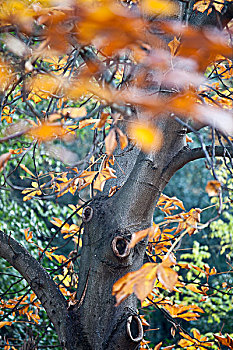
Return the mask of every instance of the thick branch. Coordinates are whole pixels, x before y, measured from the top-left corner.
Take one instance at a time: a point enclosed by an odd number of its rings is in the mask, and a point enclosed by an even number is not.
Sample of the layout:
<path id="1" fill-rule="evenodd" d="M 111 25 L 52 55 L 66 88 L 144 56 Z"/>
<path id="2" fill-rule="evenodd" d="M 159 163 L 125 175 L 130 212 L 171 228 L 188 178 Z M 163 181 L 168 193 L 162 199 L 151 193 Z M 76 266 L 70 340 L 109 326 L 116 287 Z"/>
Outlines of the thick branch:
<path id="1" fill-rule="evenodd" d="M 34 257 L 20 244 L 11 237 L 0 231 L 0 256 L 6 260 L 23 276 L 37 296 L 55 327 L 61 342 L 66 346 L 66 341 L 67 337 L 66 332 L 66 325 L 64 321 L 68 321 L 67 302 L 57 286 L 46 271 Z"/>
<path id="2" fill-rule="evenodd" d="M 224 7 L 224 8 L 221 13 L 220 13 L 213 8 L 211 13 L 207 16 L 207 9 L 204 13 L 197 11 L 192 11 L 188 21 L 188 23 L 197 27 L 210 26 L 214 26 L 219 28 L 220 29 L 224 28 L 227 24 L 233 17 L 233 3 L 229 2 L 227 2 Z M 191 2 L 190 8 L 192 9 L 194 4 L 195 4 L 196 0 Z"/>
<path id="3" fill-rule="evenodd" d="M 200 147 L 192 149 L 188 147 L 185 147 L 176 155 L 168 165 L 166 169 L 164 169 L 164 175 L 171 177 L 172 176 L 180 169 L 187 164 L 195 160 L 202 159 L 206 157 L 206 155 L 202 147 Z M 229 158 L 233 157 L 233 149 L 229 147 L 216 146 L 215 148 L 214 146 L 214 153 L 215 157 L 225 157 Z M 213 151 L 212 146 L 207 146 L 206 149 L 207 153 L 211 156 Z"/>

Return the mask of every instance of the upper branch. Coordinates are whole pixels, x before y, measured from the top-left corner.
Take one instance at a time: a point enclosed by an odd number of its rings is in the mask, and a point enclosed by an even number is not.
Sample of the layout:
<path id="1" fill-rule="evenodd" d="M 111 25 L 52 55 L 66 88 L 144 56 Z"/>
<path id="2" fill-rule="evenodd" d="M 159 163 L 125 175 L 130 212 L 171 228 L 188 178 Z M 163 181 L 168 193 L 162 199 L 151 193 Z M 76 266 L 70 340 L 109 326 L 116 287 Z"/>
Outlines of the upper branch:
<path id="1" fill-rule="evenodd" d="M 36 259 L 18 242 L 8 235 L 0 231 L 0 256 L 6 260 L 23 276 L 37 296 L 52 322 L 53 323 L 61 341 L 66 339 L 65 330 L 61 328 L 62 326 L 60 320 L 67 318 L 67 304 L 66 300 L 55 283 L 46 271 Z"/>
<path id="2" fill-rule="evenodd" d="M 184 147 L 172 160 L 164 170 L 164 175 L 171 177 L 172 176 L 180 169 L 187 164 L 195 160 L 202 159 L 206 157 L 206 154 L 202 147 L 198 147 L 192 149 L 188 147 Z M 215 157 L 225 157 L 229 158 L 233 157 L 233 149 L 229 147 L 215 146 L 214 149 L 214 153 Z M 206 151 L 211 157 L 213 150 L 212 146 L 208 146 L 206 147 Z"/>

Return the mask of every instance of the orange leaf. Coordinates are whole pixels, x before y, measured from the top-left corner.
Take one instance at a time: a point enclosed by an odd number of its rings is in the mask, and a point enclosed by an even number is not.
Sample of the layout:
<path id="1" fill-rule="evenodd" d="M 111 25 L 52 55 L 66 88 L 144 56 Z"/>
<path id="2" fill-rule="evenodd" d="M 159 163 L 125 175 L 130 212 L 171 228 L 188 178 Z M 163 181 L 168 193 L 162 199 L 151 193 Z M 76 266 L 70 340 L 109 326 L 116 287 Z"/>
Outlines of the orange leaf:
<path id="1" fill-rule="evenodd" d="M 170 291 L 172 291 L 178 281 L 178 275 L 175 271 L 163 264 L 163 262 L 157 266 L 157 277 L 160 282 L 164 285 L 164 287 Z"/>
<path id="2" fill-rule="evenodd" d="M 156 279 L 157 265 L 153 263 L 145 263 L 139 270 L 132 272 L 128 273 L 117 281 L 113 286 L 112 294 L 116 296 L 117 306 L 131 294 L 134 293 L 142 302 L 146 297 L 152 290 L 154 286 L 154 283 Z"/>
<path id="3" fill-rule="evenodd" d="M 32 231 L 29 232 L 29 228 L 25 229 L 24 230 L 25 237 L 28 242 L 30 242 L 30 240 L 31 240 L 33 236 Z"/>
<path id="4" fill-rule="evenodd" d="M 233 349 L 233 338 L 228 335 L 230 334 L 226 334 L 226 336 L 225 336 L 214 334 L 214 336 L 222 345 L 227 346 L 231 349 Z"/>
<path id="5" fill-rule="evenodd" d="M 35 176 L 24 164 L 20 164 L 20 167 L 26 172 L 33 177 L 35 177 Z"/>
<path id="6" fill-rule="evenodd" d="M 153 226 L 148 228 L 144 230 L 133 233 L 129 246 L 129 248 L 133 248 L 137 243 L 147 236 L 150 238 L 148 239 L 152 239 L 156 236 L 161 234 L 161 232 L 158 225 L 154 224 Z"/>
<path id="7" fill-rule="evenodd" d="M 65 108 L 61 110 L 62 114 L 71 118 L 75 118 L 82 117 L 86 116 L 87 112 L 85 107 L 83 105 L 82 107 L 76 108 Z"/>
<path id="8" fill-rule="evenodd" d="M 67 132 L 63 127 L 59 125 L 55 125 L 47 123 L 43 123 L 42 125 L 32 128 L 27 134 L 39 140 L 44 142 L 46 141 L 50 141 L 56 138 L 63 138 L 66 136 L 67 138 Z"/>
<path id="9" fill-rule="evenodd" d="M 0 328 L 1 328 L 7 325 L 10 326 L 11 326 L 13 322 L 11 321 L 1 321 L 0 324 Z"/>
<path id="10" fill-rule="evenodd" d="M 177 54 L 180 44 L 180 40 L 178 40 L 176 36 L 175 36 L 173 40 L 168 43 L 168 45 L 170 49 L 172 55 L 175 56 Z"/>
<path id="11" fill-rule="evenodd" d="M 86 119 L 79 122 L 79 129 L 81 129 L 87 126 L 91 126 L 89 125 L 93 124 L 97 122 L 97 119 Z"/>
<path id="12" fill-rule="evenodd" d="M 154 14 L 163 14 L 169 16 L 174 15 L 178 10 L 178 6 L 177 8 L 176 4 L 171 1 L 163 0 L 143 0 L 142 3 L 143 10 L 149 13 Z"/>
<path id="13" fill-rule="evenodd" d="M 162 344 L 162 342 L 161 342 L 155 346 L 154 349 L 155 350 L 159 350 L 161 348 Z"/>

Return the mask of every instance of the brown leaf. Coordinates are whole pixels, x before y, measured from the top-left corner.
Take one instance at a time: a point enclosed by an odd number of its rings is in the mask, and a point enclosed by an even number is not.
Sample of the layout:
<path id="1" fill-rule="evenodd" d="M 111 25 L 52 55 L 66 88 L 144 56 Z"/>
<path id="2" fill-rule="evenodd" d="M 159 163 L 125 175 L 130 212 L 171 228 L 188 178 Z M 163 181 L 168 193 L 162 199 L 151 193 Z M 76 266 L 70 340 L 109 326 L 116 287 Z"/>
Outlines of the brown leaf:
<path id="1" fill-rule="evenodd" d="M 0 171 L 2 171 L 6 165 L 6 164 L 11 157 L 11 153 L 9 152 L 7 153 L 5 153 L 0 156 Z"/>
<path id="2" fill-rule="evenodd" d="M 208 182 L 205 189 L 209 196 L 217 196 L 219 193 L 221 189 L 221 183 L 219 181 L 215 180 L 210 180 L 212 181 L 208 181 Z"/>
<path id="3" fill-rule="evenodd" d="M 229 334 L 225 334 L 227 335 L 225 336 L 214 334 L 214 336 L 222 345 L 227 346 L 231 349 L 233 349 L 233 339 L 230 335 L 229 337 Z"/>
<path id="4" fill-rule="evenodd" d="M 128 143 L 128 140 L 126 135 L 118 128 L 116 128 L 116 130 L 119 136 L 119 140 L 121 149 L 125 149 L 123 148 L 127 147 Z"/>
<path id="5" fill-rule="evenodd" d="M 106 151 L 107 155 L 111 155 L 117 146 L 116 135 L 116 133 L 114 129 L 111 129 L 109 133 L 105 139 L 105 143 Z"/>

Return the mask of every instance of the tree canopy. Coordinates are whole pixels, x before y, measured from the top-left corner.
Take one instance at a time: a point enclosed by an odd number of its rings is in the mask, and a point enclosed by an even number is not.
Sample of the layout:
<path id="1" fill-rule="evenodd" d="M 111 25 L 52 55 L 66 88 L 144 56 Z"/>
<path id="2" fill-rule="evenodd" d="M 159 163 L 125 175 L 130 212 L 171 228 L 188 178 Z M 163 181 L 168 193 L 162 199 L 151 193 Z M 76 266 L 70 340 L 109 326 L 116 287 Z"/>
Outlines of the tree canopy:
<path id="1" fill-rule="evenodd" d="M 233 231 L 232 196 L 233 152 L 232 79 L 233 65 L 232 61 L 233 5 L 231 0 L 200 0 L 196 1 L 140 0 L 127 1 L 105 0 L 2 0 L 0 4 L 0 100 L 1 104 L 0 165 L 1 214 L 0 231 L 1 282 L 0 301 L 0 348 L 6 350 L 51 348 L 71 350 L 190 349 L 233 349 L 232 317 L 232 235 Z M 156 310 L 171 325 L 167 328 L 153 315 Z M 201 193 L 198 205 L 192 192 Z M 202 163 L 195 169 L 192 162 L 201 159 Z M 160 331 L 149 325 L 158 322 Z M 185 166 L 185 173 L 176 173 Z M 161 331 L 162 339 L 155 334 Z"/>

